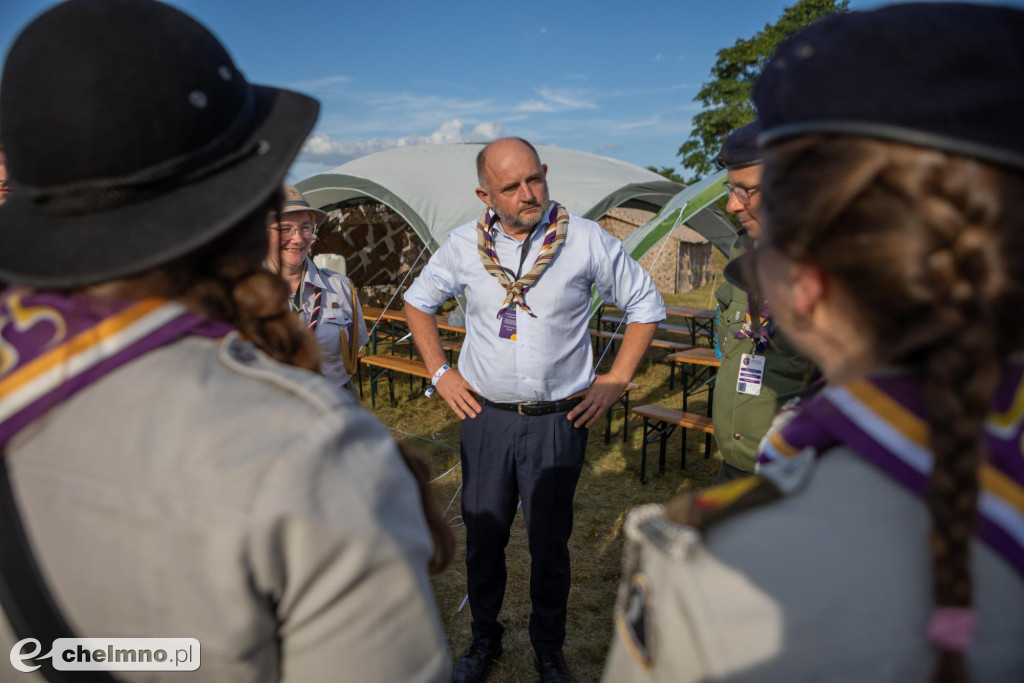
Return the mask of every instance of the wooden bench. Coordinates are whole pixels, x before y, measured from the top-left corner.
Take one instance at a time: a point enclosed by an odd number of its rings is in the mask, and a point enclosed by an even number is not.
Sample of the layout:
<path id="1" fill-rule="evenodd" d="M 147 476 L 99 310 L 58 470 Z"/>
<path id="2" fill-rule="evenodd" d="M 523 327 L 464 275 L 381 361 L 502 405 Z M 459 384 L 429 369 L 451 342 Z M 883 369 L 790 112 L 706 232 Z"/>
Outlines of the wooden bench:
<path id="1" fill-rule="evenodd" d="M 603 330 L 591 329 L 588 331 L 595 342 L 595 354 L 599 354 L 601 349 L 598 345 L 598 340 L 605 340 L 609 343 L 613 343 L 613 351 L 615 341 L 621 341 L 625 338 L 623 333 L 615 333 Z M 656 338 L 651 340 L 650 347 L 659 348 L 675 352 L 679 352 L 694 348 L 693 345 L 680 342 L 658 339 Z"/>
<path id="2" fill-rule="evenodd" d="M 427 369 L 423 361 L 391 354 L 375 354 L 361 358 L 360 362 L 370 367 L 371 405 L 375 410 L 375 402 L 377 391 L 377 383 L 382 377 L 387 376 L 389 384 L 390 399 L 393 406 L 395 404 L 394 389 L 394 371 L 414 377 L 420 377 L 424 386 L 427 380 L 431 379 L 432 375 Z"/>
<path id="3" fill-rule="evenodd" d="M 691 346 L 696 344 L 696 337 L 710 338 L 714 335 L 709 327 L 697 324 L 693 319 L 689 319 L 686 325 L 677 325 L 664 322 L 658 323 L 657 331 L 663 331 L 672 334 L 688 335 L 690 338 Z M 616 329 L 625 324 L 625 318 L 612 318 L 610 319 L 603 319 L 599 322 L 598 329 L 608 332 L 612 332 Z"/>
<path id="4" fill-rule="evenodd" d="M 395 406 L 394 385 L 394 372 L 421 378 L 421 388 L 425 390 L 426 382 L 432 378 L 432 374 L 428 371 L 424 361 L 391 354 L 376 354 L 359 358 L 360 362 L 370 367 L 371 405 L 375 410 L 375 402 L 377 391 L 376 384 L 382 377 L 387 376 L 389 383 L 389 394 L 392 406 Z M 628 432 L 629 406 L 629 396 L 630 392 L 639 388 L 640 384 L 629 382 L 618 399 L 606 410 L 606 420 L 605 443 L 609 443 L 612 416 L 612 412 L 616 404 L 624 405 L 623 426 L 623 441 L 626 441 Z"/>
<path id="5" fill-rule="evenodd" d="M 712 418 L 658 405 L 651 404 L 634 408 L 631 413 L 642 417 L 644 424 L 644 434 L 642 442 L 641 467 L 641 484 L 646 483 L 647 445 L 656 439 L 660 439 L 659 450 L 659 472 L 663 475 L 665 471 L 667 437 L 678 427 L 682 429 L 682 446 L 681 469 L 686 469 L 686 435 L 688 429 L 696 429 L 705 433 L 705 460 L 710 457 L 711 439 L 713 432 Z"/>
<path id="6" fill-rule="evenodd" d="M 616 404 L 621 404 L 624 408 L 622 437 L 624 444 L 627 440 L 628 430 L 628 422 L 630 414 L 629 403 L 629 396 L 631 391 L 638 389 L 640 385 L 634 382 L 629 382 L 623 390 L 618 399 L 610 406 L 606 412 L 606 428 L 604 438 L 604 442 L 606 445 L 610 443 L 610 434 L 612 418 L 612 411 Z"/>

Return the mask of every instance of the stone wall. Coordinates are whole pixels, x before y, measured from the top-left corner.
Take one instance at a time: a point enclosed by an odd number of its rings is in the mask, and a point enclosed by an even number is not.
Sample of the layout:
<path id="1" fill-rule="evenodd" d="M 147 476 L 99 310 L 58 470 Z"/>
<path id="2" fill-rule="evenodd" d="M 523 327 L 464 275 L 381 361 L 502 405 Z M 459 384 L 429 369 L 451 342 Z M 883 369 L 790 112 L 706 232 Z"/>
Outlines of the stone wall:
<path id="1" fill-rule="evenodd" d="M 650 273 L 658 289 L 664 293 L 684 293 L 712 281 L 711 262 L 711 243 L 686 225 L 679 227 L 661 243 L 657 245 L 639 261 L 640 265 Z M 621 239 L 654 217 L 654 213 L 637 209 L 614 208 L 598 221 L 610 234 Z"/>

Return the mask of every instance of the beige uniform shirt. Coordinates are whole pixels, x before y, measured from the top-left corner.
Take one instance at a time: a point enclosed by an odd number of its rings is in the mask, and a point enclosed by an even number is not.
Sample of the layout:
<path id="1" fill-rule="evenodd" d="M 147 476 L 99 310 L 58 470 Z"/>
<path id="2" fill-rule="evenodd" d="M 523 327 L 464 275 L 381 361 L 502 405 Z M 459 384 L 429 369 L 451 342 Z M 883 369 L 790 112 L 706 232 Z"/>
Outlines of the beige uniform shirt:
<path id="1" fill-rule="evenodd" d="M 232 334 L 223 343 L 193 336 L 157 350 L 114 371 L 43 416 L 8 444 L 12 480 L 31 542 L 51 590 L 78 637 L 174 637 L 199 639 L 202 667 L 194 673 L 118 673 L 126 681 L 445 681 L 449 676 L 450 659 L 425 568 L 432 549 L 415 483 L 384 428 L 321 377 L 274 362 Z M 0 619 L 0 651 L 7 653 L 15 642 L 6 619 Z M 41 675 L 17 673 L 8 663 L 0 680 L 38 681 Z"/>
<path id="2" fill-rule="evenodd" d="M 638 550 L 639 571 L 622 580 L 633 583 L 632 614 L 616 609 L 616 631 L 604 674 L 604 681 L 727 681 L 731 683 L 762 681 L 895 682 L 928 681 L 937 659 L 937 650 L 925 637 L 932 606 L 927 512 L 924 503 L 855 454 L 838 448 L 816 462 L 806 487 L 789 497 L 736 515 L 705 532 L 675 525 L 654 509 L 655 524 L 627 523 L 627 531 L 639 544 L 627 543 L 627 553 Z M 972 682 L 1024 681 L 1024 579 L 1007 563 L 982 542 L 974 542 L 972 575 L 979 625 L 967 659 Z M 640 638 L 629 637 L 630 624 L 639 629 Z"/>

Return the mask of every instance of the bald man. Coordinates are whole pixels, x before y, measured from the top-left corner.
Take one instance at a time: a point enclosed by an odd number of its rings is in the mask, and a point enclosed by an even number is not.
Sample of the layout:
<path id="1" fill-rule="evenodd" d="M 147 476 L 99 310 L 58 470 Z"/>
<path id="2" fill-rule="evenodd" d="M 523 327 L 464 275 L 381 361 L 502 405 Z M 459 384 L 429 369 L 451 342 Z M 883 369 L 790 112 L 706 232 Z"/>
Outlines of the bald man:
<path id="1" fill-rule="evenodd" d="M 571 214 L 549 198 L 545 167 L 534 147 L 520 138 L 503 138 L 484 147 L 477 158 L 478 194 L 486 209 L 480 219 L 454 230 L 405 295 L 407 319 L 418 349 L 434 376 L 431 384 L 462 421 L 461 444 L 463 484 L 462 509 L 467 535 L 467 578 L 473 638 L 455 669 L 454 681 L 483 681 L 502 650 L 503 627 L 498 620 L 506 583 L 505 549 L 519 498 L 522 503 L 531 556 L 529 632 L 541 681 L 570 681 L 563 653 L 570 572 L 568 542 L 572 527 L 573 497 L 584 459 L 588 429 L 621 394 L 665 314 L 663 300 L 647 273 L 624 251 L 622 243 L 593 222 Z M 588 326 L 592 284 L 603 298 L 627 312 L 625 339 L 609 373 L 597 376 L 594 371 Z M 457 369 L 446 366 L 433 313 L 450 296 L 465 297 L 467 330 Z"/>

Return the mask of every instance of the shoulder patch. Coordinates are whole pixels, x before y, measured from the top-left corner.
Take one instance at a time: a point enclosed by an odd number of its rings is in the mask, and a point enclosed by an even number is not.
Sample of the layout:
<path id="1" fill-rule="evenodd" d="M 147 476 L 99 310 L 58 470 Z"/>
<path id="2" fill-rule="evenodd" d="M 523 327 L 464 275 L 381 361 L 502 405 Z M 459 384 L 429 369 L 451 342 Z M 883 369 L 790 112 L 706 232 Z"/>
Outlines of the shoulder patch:
<path id="1" fill-rule="evenodd" d="M 764 467 L 756 474 L 712 487 L 696 494 L 688 494 L 672 500 L 665 507 L 665 514 L 667 518 L 679 524 L 702 530 L 706 530 L 721 521 L 741 512 L 780 500 L 799 491 L 810 477 L 815 460 L 813 449 L 806 449 L 796 456 Z"/>
<path id="2" fill-rule="evenodd" d="M 329 412 L 352 399 L 333 387 L 325 379 L 308 371 L 283 364 L 272 359 L 258 349 L 250 342 L 242 340 L 237 332 L 232 332 L 221 342 L 219 350 L 219 359 L 226 366 L 239 374 L 261 380 L 277 386 L 303 399 L 320 412 L 324 413 Z"/>

